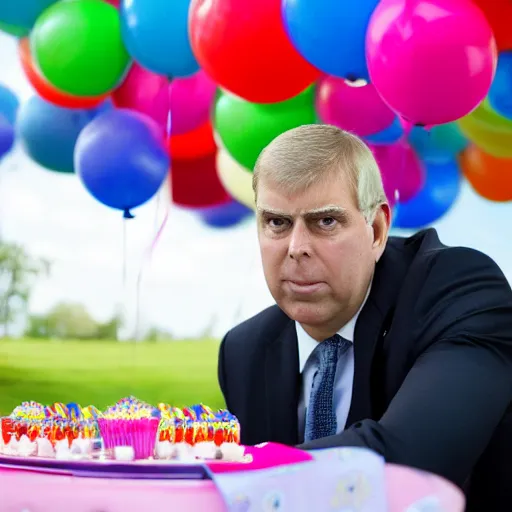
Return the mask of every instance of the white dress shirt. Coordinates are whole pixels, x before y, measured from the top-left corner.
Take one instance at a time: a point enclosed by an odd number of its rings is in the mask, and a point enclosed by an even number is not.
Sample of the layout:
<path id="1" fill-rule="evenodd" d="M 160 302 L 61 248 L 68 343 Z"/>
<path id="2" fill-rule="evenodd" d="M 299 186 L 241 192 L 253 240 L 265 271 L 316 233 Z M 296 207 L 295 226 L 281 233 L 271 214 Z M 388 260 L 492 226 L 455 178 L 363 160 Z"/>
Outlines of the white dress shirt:
<path id="1" fill-rule="evenodd" d="M 353 343 L 338 360 L 336 370 L 333 397 L 333 405 L 336 411 L 337 427 L 337 434 L 345 429 L 348 415 L 351 404 L 354 375 L 354 350 L 353 345 L 355 328 L 358 316 L 364 305 L 368 296 L 368 292 L 365 300 L 359 310 L 349 322 L 339 330 L 338 334 Z M 298 412 L 299 438 L 302 442 L 304 438 L 306 412 L 309 404 L 314 375 L 318 368 L 318 359 L 311 354 L 319 343 L 309 335 L 299 323 L 295 322 L 297 334 L 299 357 L 299 369 L 302 375 L 302 387 L 299 399 Z"/>

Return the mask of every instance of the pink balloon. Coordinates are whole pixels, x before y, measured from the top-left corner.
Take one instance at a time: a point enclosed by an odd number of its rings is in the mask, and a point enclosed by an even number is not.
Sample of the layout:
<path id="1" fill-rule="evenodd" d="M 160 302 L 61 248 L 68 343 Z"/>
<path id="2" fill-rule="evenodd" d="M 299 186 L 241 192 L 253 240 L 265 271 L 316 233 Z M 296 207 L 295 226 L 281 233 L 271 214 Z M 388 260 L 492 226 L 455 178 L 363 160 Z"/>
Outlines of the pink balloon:
<path id="1" fill-rule="evenodd" d="M 395 114 L 384 102 L 373 85 L 369 84 L 361 86 L 352 85 L 340 78 L 329 76 L 320 81 L 317 88 L 316 103 L 317 112 L 322 122 L 333 125 L 353 133 L 362 138 L 379 132 L 389 127 L 395 118 Z"/>
<path id="2" fill-rule="evenodd" d="M 191 76 L 176 79 L 172 82 L 171 91 L 172 129 L 174 135 L 186 133 L 195 129 L 208 121 L 216 92 L 216 84 L 202 69 Z"/>
<path id="3" fill-rule="evenodd" d="M 391 207 L 397 202 L 396 192 L 398 192 L 398 201 L 404 202 L 412 198 L 420 191 L 424 184 L 425 180 L 425 175 L 423 165 L 413 149 L 408 143 L 401 141 L 391 145 L 371 145 L 369 146 L 372 151 L 381 171 L 385 192 Z"/>
<path id="4" fill-rule="evenodd" d="M 120 0 L 103 0 L 103 1 L 112 5 L 115 7 L 119 8 L 120 4 Z"/>
<path id="5" fill-rule="evenodd" d="M 147 70 L 138 64 L 134 63 L 122 84 L 112 94 L 112 100 L 115 106 L 121 108 L 127 108 L 147 115 L 154 119 L 161 127 L 166 128 L 169 108 L 169 82 L 166 77 L 154 73 Z"/>
<path id="6" fill-rule="evenodd" d="M 469 0 L 382 0 L 375 9 L 368 26 L 366 44 L 367 60 L 371 82 L 388 105 L 410 123 L 430 126 L 454 121 L 471 112 L 487 95 L 495 72 L 497 61 L 497 50 L 492 30 L 481 10 Z"/>
<path id="7" fill-rule="evenodd" d="M 175 79 L 171 82 L 165 77 L 147 70 L 135 62 L 123 83 L 113 92 L 112 97 L 115 106 L 134 110 L 145 114 L 151 117 L 163 127 L 167 126 L 169 107 L 171 107 L 171 123 L 173 136 L 190 132 L 207 122 L 209 118 L 216 91 L 216 84 L 201 70 L 189 77 Z"/>

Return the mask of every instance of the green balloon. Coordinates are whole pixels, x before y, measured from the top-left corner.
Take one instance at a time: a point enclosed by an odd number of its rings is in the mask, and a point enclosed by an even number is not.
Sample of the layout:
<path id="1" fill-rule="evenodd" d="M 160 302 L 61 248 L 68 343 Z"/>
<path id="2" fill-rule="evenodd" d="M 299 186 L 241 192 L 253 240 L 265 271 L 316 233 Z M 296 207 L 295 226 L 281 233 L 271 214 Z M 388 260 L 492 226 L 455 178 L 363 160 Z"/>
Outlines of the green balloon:
<path id="1" fill-rule="evenodd" d="M 130 64 L 130 58 L 122 41 L 119 12 L 115 7 L 101 0 L 75 0 L 59 2 L 46 9 L 36 22 L 30 36 L 32 55 L 41 73 L 53 86 L 62 91 L 77 96 L 96 96 L 107 93 L 116 87 L 123 78 Z"/>
<path id="2" fill-rule="evenodd" d="M 287 130 L 306 124 L 316 124 L 316 117 L 314 103 L 315 90 L 312 85 L 300 94 L 288 100 L 282 102 L 269 104 L 260 104 L 252 103 L 223 91 L 215 106 L 214 120 L 216 133 L 220 138 L 222 144 L 231 156 L 244 167 L 252 171 L 260 152 L 275 138 Z"/>

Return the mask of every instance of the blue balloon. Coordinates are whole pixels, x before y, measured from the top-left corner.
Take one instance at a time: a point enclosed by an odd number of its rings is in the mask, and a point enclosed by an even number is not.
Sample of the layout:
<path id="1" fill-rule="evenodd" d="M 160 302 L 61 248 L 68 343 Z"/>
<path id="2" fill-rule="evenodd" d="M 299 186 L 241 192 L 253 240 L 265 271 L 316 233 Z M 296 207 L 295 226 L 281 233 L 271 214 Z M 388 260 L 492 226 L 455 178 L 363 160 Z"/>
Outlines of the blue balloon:
<path id="1" fill-rule="evenodd" d="M 57 106 L 37 96 L 32 96 L 20 109 L 17 124 L 18 134 L 27 153 L 35 162 L 49 170 L 64 173 L 74 173 L 74 149 L 79 135 L 83 128 L 106 108 L 102 105 L 93 109 L 69 109 Z"/>
<path id="2" fill-rule="evenodd" d="M 4 86 L 0 84 L 0 113 L 11 125 L 15 125 L 17 113 L 19 106 L 19 101 L 17 97 L 11 90 Z"/>
<path id="3" fill-rule="evenodd" d="M 391 124 L 391 125 L 378 133 L 367 136 L 364 137 L 364 140 L 369 143 L 374 144 L 388 145 L 398 141 L 403 135 L 403 128 L 397 116 Z"/>
<path id="4" fill-rule="evenodd" d="M 139 206 L 151 199 L 159 189 L 166 177 L 169 169 L 170 161 L 166 147 L 163 130 L 149 117 L 139 113 L 125 109 L 113 109 L 98 116 L 85 127 L 79 136 L 75 149 L 75 168 L 78 176 L 89 193 L 100 202 L 109 207 L 123 211 L 125 218 L 132 218 L 130 210 Z"/>
<path id="5" fill-rule="evenodd" d="M 22 28 L 31 29 L 39 16 L 45 9 L 57 1 L 58 0 L 0 0 L 0 22 Z"/>
<path id="6" fill-rule="evenodd" d="M 422 228 L 430 225 L 443 216 L 451 208 L 458 197 L 461 186 L 461 175 L 456 160 L 439 163 L 427 162 L 425 167 L 426 179 L 423 189 L 415 196 L 407 202 L 397 204 L 395 208 L 393 226 L 395 228 Z"/>
<path id="7" fill-rule="evenodd" d="M 491 106 L 497 113 L 509 119 L 512 119 L 512 52 L 501 52 L 498 57 L 498 63 L 494 79 L 488 94 L 488 98 Z"/>
<path id="8" fill-rule="evenodd" d="M 442 162 L 447 160 L 451 160 L 467 147 L 469 142 L 463 134 L 455 122 L 434 126 L 430 130 L 426 130 L 422 127 L 417 126 L 413 127 L 409 135 L 408 140 L 423 161 L 437 162 Z"/>
<path id="9" fill-rule="evenodd" d="M 199 70 L 199 66 L 192 51 L 188 30 L 188 13 L 191 0 L 121 0 L 121 24 L 124 43 L 130 55 L 144 67 L 156 73 L 169 77 L 186 77 Z"/>
<path id="10" fill-rule="evenodd" d="M 202 221 L 210 227 L 221 228 L 226 228 L 234 226 L 238 224 L 253 214 L 252 210 L 240 203 L 234 200 L 224 204 L 207 208 L 203 208 L 198 211 Z"/>
<path id="11" fill-rule="evenodd" d="M 15 133 L 13 128 L 6 118 L 0 114 L 0 158 L 6 155 L 12 148 L 14 144 L 15 138 Z"/>
<path id="12" fill-rule="evenodd" d="M 380 0 L 283 0 L 282 9 L 285 27 L 292 42 L 305 59 L 325 73 L 347 79 L 361 79 L 369 80 L 369 74 L 366 62 L 366 53 L 365 46 L 366 33 L 370 17 Z"/>

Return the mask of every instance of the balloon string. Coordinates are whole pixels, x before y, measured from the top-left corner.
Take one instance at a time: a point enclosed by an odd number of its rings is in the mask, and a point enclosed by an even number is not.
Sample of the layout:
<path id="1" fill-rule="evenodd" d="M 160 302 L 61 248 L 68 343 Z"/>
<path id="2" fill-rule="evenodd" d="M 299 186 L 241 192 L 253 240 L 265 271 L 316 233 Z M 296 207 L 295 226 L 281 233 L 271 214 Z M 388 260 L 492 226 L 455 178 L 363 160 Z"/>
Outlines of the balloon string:
<path id="1" fill-rule="evenodd" d="M 165 216 L 152 242 L 147 250 L 138 274 L 136 288 L 136 307 L 135 330 L 135 338 L 138 342 L 140 338 L 141 304 L 141 287 L 145 269 L 149 266 L 155 249 L 167 224 L 170 210 L 170 203 L 166 209 Z"/>
<path id="2" fill-rule="evenodd" d="M 140 339 L 141 317 L 141 289 L 144 273 L 151 261 L 155 249 L 167 224 L 169 216 L 172 198 L 172 190 L 171 193 L 171 197 L 167 204 L 163 220 L 145 254 L 138 274 L 136 288 L 136 307 L 135 330 L 134 336 L 137 341 Z M 172 87 L 169 79 L 168 112 L 166 128 L 166 137 L 170 146 L 171 128 L 172 121 L 171 118 L 171 93 Z M 166 179 L 158 194 L 155 217 L 155 229 L 158 222 L 158 213 L 160 202 L 160 195 L 163 187 L 167 187 L 167 181 Z"/>
<path id="3" fill-rule="evenodd" d="M 409 121 L 403 121 L 403 133 L 401 138 L 399 142 L 402 150 L 399 177 L 396 189 L 395 187 L 394 200 L 397 205 L 400 201 L 400 189 L 404 186 L 405 182 L 406 160 L 407 148 L 408 142 L 408 138 L 413 126 Z"/>
<path id="4" fill-rule="evenodd" d="M 120 303 L 121 313 L 121 318 L 122 322 L 126 322 L 127 310 L 127 305 L 126 303 L 128 295 L 127 291 L 128 285 L 128 278 L 127 280 L 128 272 L 128 246 L 127 237 L 128 239 L 127 226 L 128 218 L 123 217 L 122 222 L 122 295 Z"/>

